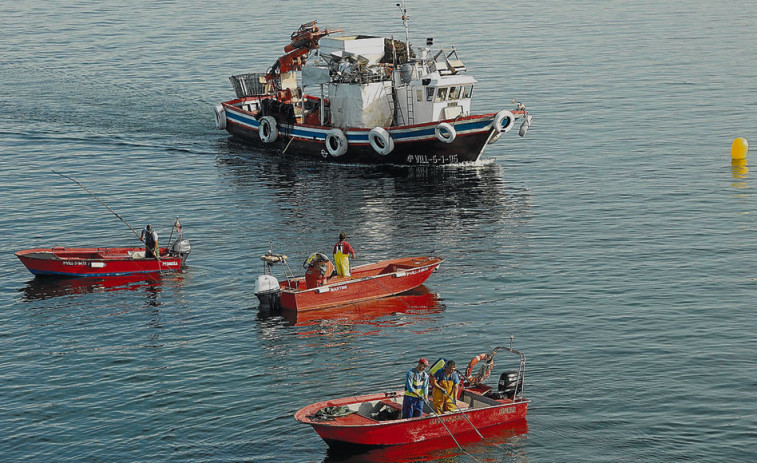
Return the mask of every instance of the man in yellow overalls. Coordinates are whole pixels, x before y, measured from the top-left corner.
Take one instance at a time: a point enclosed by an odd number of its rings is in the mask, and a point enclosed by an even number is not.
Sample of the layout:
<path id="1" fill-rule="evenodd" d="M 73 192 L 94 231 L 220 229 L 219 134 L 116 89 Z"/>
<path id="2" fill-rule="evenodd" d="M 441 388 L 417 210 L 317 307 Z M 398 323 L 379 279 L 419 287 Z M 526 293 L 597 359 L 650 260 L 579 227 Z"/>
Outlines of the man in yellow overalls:
<path id="1" fill-rule="evenodd" d="M 460 379 L 455 369 L 455 360 L 448 360 L 444 368 L 439 370 L 433 375 L 430 378 L 433 389 L 433 408 L 435 413 L 440 414 L 449 411 L 454 411 L 457 409 L 456 400 L 459 388 Z"/>
<path id="2" fill-rule="evenodd" d="M 337 276 L 344 277 L 351 277 L 350 268 L 349 255 L 353 258 L 355 257 L 355 252 L 351 245 L 346 240 L 346 235 L 343 231 L 339 236 L 339 241 L 335 244 L 333 252 L 334 262 L 336 268 Z"/>

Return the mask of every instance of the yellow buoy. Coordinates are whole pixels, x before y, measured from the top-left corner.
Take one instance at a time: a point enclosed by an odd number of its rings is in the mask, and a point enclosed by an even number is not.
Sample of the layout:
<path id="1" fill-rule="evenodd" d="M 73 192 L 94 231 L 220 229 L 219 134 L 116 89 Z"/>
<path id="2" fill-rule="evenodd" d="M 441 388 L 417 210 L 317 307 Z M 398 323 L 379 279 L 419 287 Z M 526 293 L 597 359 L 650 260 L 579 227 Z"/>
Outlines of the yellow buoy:
<path id="1" fill-rule="evenodd" d="M 732 144 L 731 155 L 733 160 L 739 160 L 747 158 L 748 148 L 748 141 L 743 138 L 736 138 Z"/>

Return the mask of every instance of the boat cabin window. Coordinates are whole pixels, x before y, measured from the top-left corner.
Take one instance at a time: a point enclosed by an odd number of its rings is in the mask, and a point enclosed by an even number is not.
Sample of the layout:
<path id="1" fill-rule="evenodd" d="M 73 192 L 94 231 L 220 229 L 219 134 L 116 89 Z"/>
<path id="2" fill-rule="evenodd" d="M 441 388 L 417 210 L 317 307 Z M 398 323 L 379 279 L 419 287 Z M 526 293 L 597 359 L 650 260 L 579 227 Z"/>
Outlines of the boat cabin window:
<path id="1" fill-rule="evenodd" d="M 441 102 L 446 100 L 447 96 L 448 88 L 444 87 L 438 89 L 437 96 L 435 101 L 437 102 Z"/>
<path id="2" fill-rule="evenodd" d="M 433 87 L 427 87 L 426 90 L 426 100 L 429 101 L 433 101 L 434 94 L 435 88 Z"/>
<path id="3" fill-rule="evenodd" d="M 473 87 L 472 85 L 466 85 L 463 87 L 462 98 L 465 98 L 463 99 L 471 98 Z"/>
<path id="4" fill-rule="evenodd" d="M 418 102 L 422 101 L 423 92 L 420 89 L 416 91 L 416 98 Z"/>
<path id="5" fill-rule="evenodd" d="M 451 87 L 449 93 L 449 100 L 455 100 L 459 99 L 460 91 L 460 87 Z"/>

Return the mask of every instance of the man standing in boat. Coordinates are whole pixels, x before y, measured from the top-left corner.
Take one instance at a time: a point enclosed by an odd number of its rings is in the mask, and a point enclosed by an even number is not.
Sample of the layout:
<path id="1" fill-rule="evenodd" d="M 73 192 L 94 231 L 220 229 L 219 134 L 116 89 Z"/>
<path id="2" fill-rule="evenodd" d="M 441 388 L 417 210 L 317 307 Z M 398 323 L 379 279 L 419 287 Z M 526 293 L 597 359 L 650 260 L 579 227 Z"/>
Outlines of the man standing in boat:
<path id="1" fill-rule="evenodd" d="M 333 255 L 336 268 L 337 276 L 344 277 L 350 277 L 350 266 L 349 257 L 355 258 L 355 252 L 351 245 L 346 240 L 346 235 L 343 231 L 339 236 L 339 241 L 334 246 Z"/>
<path id="2" fill-rule="evenodd" d="M 421 417 L 424 403 L 427 399 L 429 382 L 429 374 L 425 371 L 429 364 L 427 358 L 420 358 L 416 367 L 409 370 L 406 375 L 406 380 L 402 412 L 402 418 Z"/>
<path id="3" fill-rule="evenodd" d="M 454 360 L 448 360 L 443 369 L 438 370 L 430 379 L 432 386 L 433 408 L 436 414 L 440 414 L 450 411 L 455 411 L 456 407 L 456 399 L 458 392 L 460 380 L 455 368 L 456 365 Z"/>
<path id="4" fill-rule="evenodd" d="M 158 236 L 157 232 L 153 230 L 152 226 L 149 224 L 142 231 L 140 239 L 144 242 L 145 246 L 145 258 L 156 258 L 156 256 L 159 252 L 158 245 Z"/>

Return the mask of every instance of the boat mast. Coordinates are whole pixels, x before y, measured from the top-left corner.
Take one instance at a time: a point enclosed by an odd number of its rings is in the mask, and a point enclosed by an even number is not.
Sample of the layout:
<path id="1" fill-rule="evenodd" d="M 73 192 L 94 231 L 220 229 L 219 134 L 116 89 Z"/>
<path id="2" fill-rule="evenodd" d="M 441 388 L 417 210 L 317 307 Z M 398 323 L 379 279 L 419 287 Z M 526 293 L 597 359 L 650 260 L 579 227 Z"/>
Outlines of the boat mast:
<path id="1" fill-rule="evenodd" d="M 396 4 L 402 13 L 402 17 L 403 25 L 405 30 L 406 42 L 406 54 L 407 62 L 411 61 L 410 60 L 410 51 L 409 34 L 409 30 L 408 26 L 409 18 L 407 14 L 406 1 L 402 0 L 401 4 L 399 3 Z"/>

